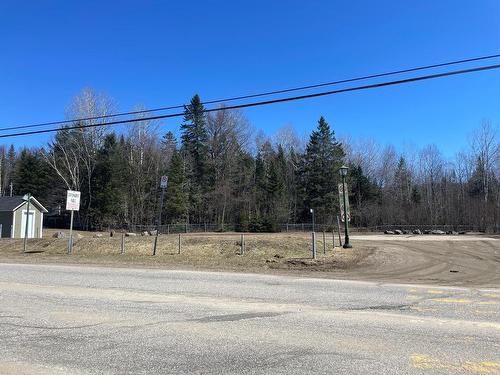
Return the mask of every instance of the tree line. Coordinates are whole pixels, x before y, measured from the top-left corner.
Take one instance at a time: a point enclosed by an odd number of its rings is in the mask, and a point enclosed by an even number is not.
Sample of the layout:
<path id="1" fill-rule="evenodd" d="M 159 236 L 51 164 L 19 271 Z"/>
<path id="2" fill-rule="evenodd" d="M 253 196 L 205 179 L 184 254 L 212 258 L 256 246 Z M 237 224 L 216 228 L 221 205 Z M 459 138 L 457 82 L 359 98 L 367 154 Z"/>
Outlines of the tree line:
<path id="1" fill-rule="evenodd" d="M 453 160 L 446 160 L 434 144 L 421 149 L 399 152 L 391 145 L 382 147 L 372 140 L 337 139 L 334 131 L 325 118 L 320 117 L 314 130 L 307 139 L 300 138 L 292 127 L 283 127 L 273 138 L 260 133 L 255 136 L 249 123 L 242 112 L 221 107 L 219 111 L 206 114 L 200 96 L 195 95 L 185 108 L 177 139 L 173 131 L 160 134 L 161 124 L 137 115 L 139 121 L 121 131 L 100 126 L 77 129 L 61 128 L 46 146 L 35 148 L 0 147 L 0 195 L 31 193 L 54 213 L 61 207 L 64 216 L 65 191 L 69 189 L 82 191 L 81 210 L 78 215 L 78 225 L 85 229 L 139 225 L 155 225 L 159 214 L 159 182 L 162 175 L 168 175 L 168 185 L 161 217 L 162 223 L 216 224 L 222 230 L 228 226 L 247 231 L 278 231 L 281 224 L 311 222 L 310 209 L 314 209 L 317 223 L 333 224 L 339 212 L 338 192 L 339 168 L 343 163 L 349 166 L 348 182 L 352 225 L 362 227 L 382 226 L 387 224 L 442 225 L 465 225 L 481 230 L 498 231 L 500 226 L 500 169 L 499 128 L 485 120 L 471 137 L 469 149 L 458 153 Z M 96 117 L 112 113 L 114 108 L 110 98 L 87 88 L 74 99 L 68 110 L 68 118 Z M 94 119 L 74 123 L 99 124 L 106 120 Z"/>

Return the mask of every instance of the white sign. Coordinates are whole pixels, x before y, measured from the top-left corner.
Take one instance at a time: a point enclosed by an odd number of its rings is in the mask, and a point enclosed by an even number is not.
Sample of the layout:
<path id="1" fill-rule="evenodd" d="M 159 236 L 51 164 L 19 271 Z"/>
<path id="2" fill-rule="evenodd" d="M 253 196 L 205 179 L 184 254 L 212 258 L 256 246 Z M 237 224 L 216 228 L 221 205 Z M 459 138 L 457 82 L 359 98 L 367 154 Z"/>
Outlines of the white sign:
<path id="1" fill-rule="evenodd" d="M 66 210 L 73 211 L 79 211 L 80 203 L 80 198 L 81 192 L 77 191 L 68 190 L 67 193 Z"/>
<path id="2" fill-rule="evenodd" d="M 161 175 L 160 187 L 163 189 L 167 188 L 168 180 L 168 176 L 164 175 L 162 177 Z"/>

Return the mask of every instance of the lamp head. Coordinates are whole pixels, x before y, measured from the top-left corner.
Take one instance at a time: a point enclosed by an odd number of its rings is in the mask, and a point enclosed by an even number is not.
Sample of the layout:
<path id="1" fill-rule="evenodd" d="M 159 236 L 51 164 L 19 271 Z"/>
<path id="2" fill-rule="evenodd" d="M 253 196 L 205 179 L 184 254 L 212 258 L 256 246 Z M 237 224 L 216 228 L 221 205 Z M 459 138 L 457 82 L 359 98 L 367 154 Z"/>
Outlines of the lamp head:
<path id="1" fill-rule="evenodd" d="M 344 165 L 341 167 L 340 168 L 340 172 L 341 176 L 345 177 L 346 175 L 347 177 L 348 167 Z"/>

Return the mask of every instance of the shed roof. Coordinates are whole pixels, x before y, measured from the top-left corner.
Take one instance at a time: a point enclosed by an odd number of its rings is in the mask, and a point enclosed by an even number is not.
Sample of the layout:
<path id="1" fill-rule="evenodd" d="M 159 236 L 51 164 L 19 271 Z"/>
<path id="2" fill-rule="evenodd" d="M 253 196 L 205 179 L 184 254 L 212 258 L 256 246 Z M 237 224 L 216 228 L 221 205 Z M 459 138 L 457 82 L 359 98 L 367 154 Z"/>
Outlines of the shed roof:
<path id="1" fill-rule="evenodd" d="M 24 203 L 23 196 L 13 196 L 11 197 L 0 197 L 0 211 L 13 211 L 15 210 Z M 35 205 L 43 212 L 49 212 L 33 197 L 32 196 L 30 202 Z"/>

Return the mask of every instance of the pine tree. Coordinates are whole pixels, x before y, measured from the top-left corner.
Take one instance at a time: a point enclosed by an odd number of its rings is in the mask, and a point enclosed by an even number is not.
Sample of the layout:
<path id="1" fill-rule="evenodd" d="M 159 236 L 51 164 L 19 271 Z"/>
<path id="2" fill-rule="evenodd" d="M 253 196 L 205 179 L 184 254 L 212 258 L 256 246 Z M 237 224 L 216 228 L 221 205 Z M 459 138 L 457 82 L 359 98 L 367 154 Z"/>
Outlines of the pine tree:
<path id="1" fill-rule="evenodd" d="M 90 213 L 89 212 L 93 225 L 111 225 L 115 226 L 120 224 L 125 220 L 124 216 L 126 201 L 125 197 L 126 191 L 124 188 L 126 182 L 123 171 L 126 170 L 126 164 L 123 157 L 124 151 L 122 142 L 118 143 L 115 134 L 111 133 L 106 136 L 101 150 L 99 150 L 93 181 L 94 200 L 95 204 Z"/>
<path id="2" fill-rule="evenodd" d="M 338 211 L 338 201 L 337 184 L 339 180 L 339 169 L 342 164 L 344 153 L 341 144 L 336 141 L 334 133 L 324 118 L 322 116 L 318 122 L 317 130 L 313 131 L 308 142 L 305 153 L 301 172 L 302 189 L 304 196 L 304 207 L 303 218 L 307 220 L 309 208 L 314 208 L 318 222 L 331 223 L 334 213 Z"/>
<path id="3" fill-rule="evenodd" d="M 199 96 L 195 95 L 191 100 L 190 104 L 185 107 L 184 121 L 181 126 L 182 136 L 181 135 L 183 153 L 186 160 L 187 167 L 188 191 L 189 189 L 188 205 L 190 213 L 189 217 L 193 221 L 201 222 L 206 212 L 206 194 L 210 189 L 211 184 L 210 173 L 208 166 L 208 153 L 206 123 L 206 118 L 203 105 Z"/>
<path id="4" fill-rule="evenodd" d="M 58 184 L 54 183 L 49 167 L 42 159 L 39 152 L 36 150 L 23 149 L 19 154 L 14 165 L 13 176 L 14 195 L 23 195 L 27 193 L 31 193 L 38 200 L 44 204 L 46 204 L 52 200 L 50 197 L 58 191 Z"/>
<path id="5" fill-rule="evenodd" d="M 185 222 L 187 216 L 188 206 L 187 208 L 188 198 L 185 188 L 186 182 L 186 177 L 184 171 L 184 163 L 179 152 L 175 151 L 172 155 L 171 164 L 168 175 L 169 179 L 166 195 L 167 198 L 164 210 L 168 222 L 173 223 Z"/>

